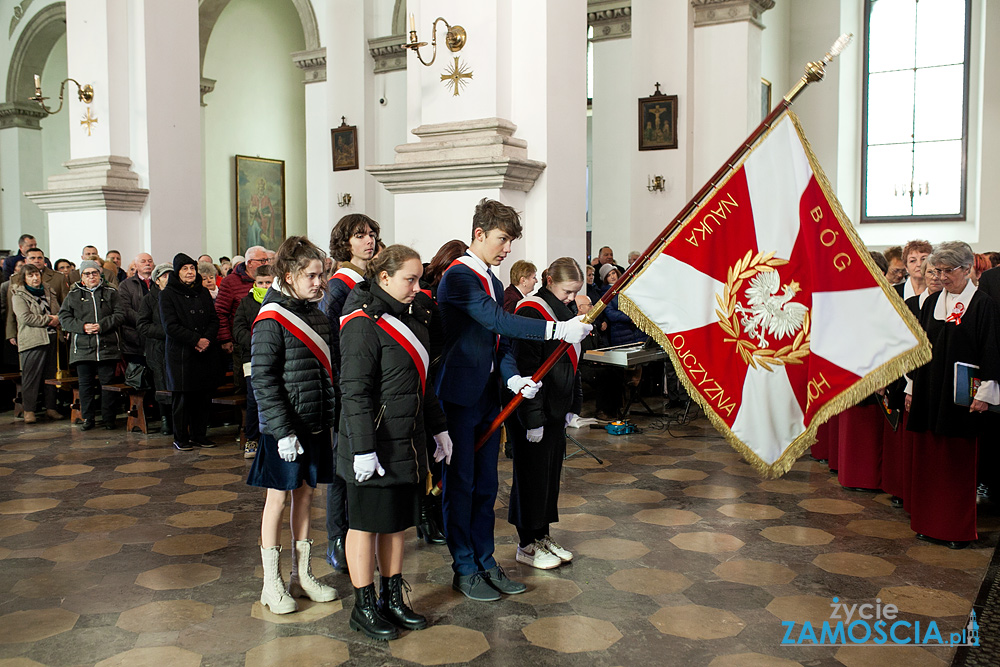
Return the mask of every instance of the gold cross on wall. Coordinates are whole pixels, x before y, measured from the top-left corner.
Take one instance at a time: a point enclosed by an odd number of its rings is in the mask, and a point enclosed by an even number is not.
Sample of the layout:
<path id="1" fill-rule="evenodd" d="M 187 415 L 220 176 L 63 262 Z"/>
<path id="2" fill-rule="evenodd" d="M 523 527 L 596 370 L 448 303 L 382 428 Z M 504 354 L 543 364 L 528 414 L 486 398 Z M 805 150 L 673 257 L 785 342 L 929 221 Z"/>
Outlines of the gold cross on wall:
<path id="1" fill-rule="evenodd" d="M 460 88 L 464 88 L 468 83 L 465 79 L 473 79 L 473 72 L 465 65 L 459 63 L 459 57 L 455 56 L 453 64 L 444 73 L 440 75 L 440 80 L 453 88 L 453 96 L 458 96 L 460 93 Z"/>
<path id="2" fill-rule="evenodd" d="M 80 122 L 81 125 L 86 125 L 88 137 L 91 136 L 92 130 L 92 125 L 98 122 L 98 118 L 91 115 L 91 108 L 88 106 L 86 110 L 86 114 Z"/>

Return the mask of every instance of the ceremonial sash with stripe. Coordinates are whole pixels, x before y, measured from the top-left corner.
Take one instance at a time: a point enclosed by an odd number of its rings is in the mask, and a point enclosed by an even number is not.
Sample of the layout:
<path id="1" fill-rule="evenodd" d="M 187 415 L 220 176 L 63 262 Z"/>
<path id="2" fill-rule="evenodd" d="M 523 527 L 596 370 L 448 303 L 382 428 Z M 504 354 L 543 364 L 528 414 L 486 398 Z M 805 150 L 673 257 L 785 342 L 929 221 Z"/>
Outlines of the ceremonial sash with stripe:
<path id="1" fill-rule="evenodd" d="M 543 318 L 547 321 L 554 322 L 558 321 L 550 307 L 543 299 L 535 296 L 529 296 L 521 300 L 516 307 L 515 314 L 523 308 L 531 308 L 542 314 Z M 568 348 L 567 353 L 571 361 L 575 373 L 578 366 L 580 352 L 580 344 L 574 344 Z"/>
<path id="2" fill-rule="evenodd" d="M 484 272 L 480 265 L 469 255 L 462 255 L 453 261 L 447 268 L 445 272 L 459 264 L 463 265 L 471 269 L 480 280 L 484 288 L 495 302 L 497 299 L 491 275 L 487 272 Z M 495 335 L 495 348 L 499 347 L 500 335 Z"/>
<path id="3" fill-rule="evenodd" d="M 426 381 L 429 364 L 429 356 L 428 352 L 413 331 L 397 318 L 389 314 L 383 314 L 376 320 L 360 309 L 341 317 L 341 329 L 343 329 L 347 322 L 358 317 L 366 317 L 371 319 L 407 352 L 414 364 L 420 379 L 422 392 L 426 390 Z"/>
<path id="4" fill-rule="evenodd" d="M 334 273 L 332 277 L 340 280 L 346 284 L 349 288 L 353 289 L 357 283 L 364 281 L 364 277 L 352 269 L 346 266 L 340 268 Z"/>
<path id="5" fill-rule="evenodd" d="M 253 324 L 268 319 L 275 320 L 308 348 L 320 362 L 327 372 L 332 385 L 334 377 L 331 360 L 331 353 L 328 345 L 311 326 L 295 313 L 277 303 L 272 302 L 263 305 Z"/>

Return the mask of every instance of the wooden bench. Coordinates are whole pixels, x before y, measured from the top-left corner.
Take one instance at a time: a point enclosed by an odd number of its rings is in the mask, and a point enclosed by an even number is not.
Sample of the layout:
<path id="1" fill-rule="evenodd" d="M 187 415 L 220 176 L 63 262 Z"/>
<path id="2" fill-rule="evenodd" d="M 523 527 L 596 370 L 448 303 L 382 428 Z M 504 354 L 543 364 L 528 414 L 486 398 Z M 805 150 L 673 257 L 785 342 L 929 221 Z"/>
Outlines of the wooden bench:
<path id="1" fill-rule="evenodd" d="M 12 373 L 6 373 L 0 374 L 0 380 L 13 382 L 15 386 L 15 396 L 13 401 L 14 407 L 14 417 L 19 418 L 23 417 L 23 406 L 22 383 L 21 373 L 17 372 Z"/>
<path id="2" fill-rule="evenodd" d="M 136 427 L 144 434 L 148 434 L 147 421 L 145 411 L 145 401 L 147 396 L 148 390 L 136 389 L 126 384 L 111 384 L 109 385 L 103 385 L 102 389 L 127 395 L 129 400 L 129 406 L 127 412 L 126 432 L 131 433 Z"/>
<path id="3" fill-rule="evenodd" d="M 60 390 L 68 391 L 72 391 L 72 397 L 70 423 L 75 424 L 82 422 L 81 405 L 78 385 L 79 381 L 77 377 L 70 377 L 66 378 L 54 378 L 45 380 L 45 384 L 53 386 Z"/>
<path id="4" fill-rule="evenodd" d="M 244 427 L 246 420 L 246 395 L 241 394 L 235 395 L 217 396 L 212 399 L 212 404 L 230 406 L 239 408 L 240 412 L 240 418 L 238 436 L 238 441 L 241 446 L 245 446 L 246 440 Z"/>

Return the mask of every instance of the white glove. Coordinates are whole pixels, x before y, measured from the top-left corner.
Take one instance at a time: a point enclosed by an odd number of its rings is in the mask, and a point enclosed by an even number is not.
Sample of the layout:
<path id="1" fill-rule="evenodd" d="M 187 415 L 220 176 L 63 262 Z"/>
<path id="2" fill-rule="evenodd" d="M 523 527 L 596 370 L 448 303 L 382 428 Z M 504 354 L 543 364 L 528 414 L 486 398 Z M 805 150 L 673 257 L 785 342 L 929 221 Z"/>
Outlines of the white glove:
<path id="1" fill-rule="evenodd" d="M 528 441 L 533 443 L 537 443 L 542 441 L 544 431 L 544 427 L 545 426 L 527 430 L 526 435 Z"/>
<path id="2" fill-rule="evenodd" d="M 385 476 L 385 471 L 379 462 L 375 451 L 367 454 L 356 454 L 354 458 L 353 467 L 355 473 L 355 477 L 358 483 L 363 483 L 372 477 L 376 472 L 381 476 Z"/>
<path id="3" fill-rule="evenodd" d="M 435 462 L 439 462 L 444 461 L 446 465 L 450 464 L 453 450 L 453 444 L 448 430 L 432 436 L 437 446 L 433 456 Z"/>
<path id="4" fill-rule="evenodd" d="M 578 316 L 574 318 L 566 321 L 556 322 L 553 333 L 553 339 L 559 339 L 571 344 L 581 343 L 593 329 L 593 325 L 582 323 L 582 316 Z"/>
<path id="5" fill-rule="evenodd" d="M 299 442 L 297 436 L 293 434 L 279 439 L 277 444 L 279 456 L 286 462 L 293 462 L 299 455 L 304 453 L 304 449 Z"/>
<path id="6" fill-rule="evenodd" d="M 513 375 L 507 382 L 507 386 L 510 391 L 515 394 L 520 393 L 527 399 L 531 399 L 535 397 L 538 391 L 542 387 L 542 382 L 533 382 L 530 377 L 526 378 L 518 375 Z"/>

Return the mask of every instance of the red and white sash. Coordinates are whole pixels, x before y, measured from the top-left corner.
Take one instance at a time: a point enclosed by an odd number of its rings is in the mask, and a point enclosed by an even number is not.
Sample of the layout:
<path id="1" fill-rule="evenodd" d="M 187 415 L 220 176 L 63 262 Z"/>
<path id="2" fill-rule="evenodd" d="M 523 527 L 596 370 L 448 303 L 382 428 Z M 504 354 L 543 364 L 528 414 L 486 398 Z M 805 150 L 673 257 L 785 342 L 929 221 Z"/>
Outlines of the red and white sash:
<path id="1" fill-rule="evenodd" d="M 516 306 L 515 313 L 523 308 L 531 308 L 542 314 L 543 318 L 547 321 L 554 322 L 558 321 L 550 307 L 543 299 L 535 296 L 529 296 L 521 300 Z M 571 361 L 575 373 L 578 366 L 580 352 L 580 344 L 573 344 L 568 348 L 567 353 Z"/>
<path id="2" fill-rule="evenodd" d="M 497 298 L 491 276 L 488 272 L 483 270 L 479 263 L 469 255 L 462 255 L 456 259 L 449 265 L 448 270 L 458 264 L 462 264 L 474 271 L 486 290 L 495 302 Z"/>
<path id="3" fill-rule="evenodd" d="M 333 274 L 332 278 L 338 279 L 345 283 L 349 288 L 353 289 L 357 283 L 362 282 L 366 279 L 356 271 L 346 266 L 342 266 Z"/>
<path id="4" fill-rule="evenodd" d="M 420 379 L 422 391 L 426 391 L 426 381 L 429 364 L 429 356 L 428 352 L 413 331 L 397 318 L 385 313 L 374 322 L 399 344 L 407 352 L 414 364 Z M 373 319 L 360 308 L 346 315 L 341 317 L 341 330 L 351 320 L 357 317 L 365 317 Z"/>
<path id="5" fill-rule="evenodd" d="M 255 319 L 254 324 L 266 319 L 271 319 L 278 322 L 309 349 L 325 368 L 332 384 L 334 377 L 329 346 L 316 332 L 311 326 L 300 317 L 291 311 L 277 303 L 272 302 L 264 305 Z"/>

